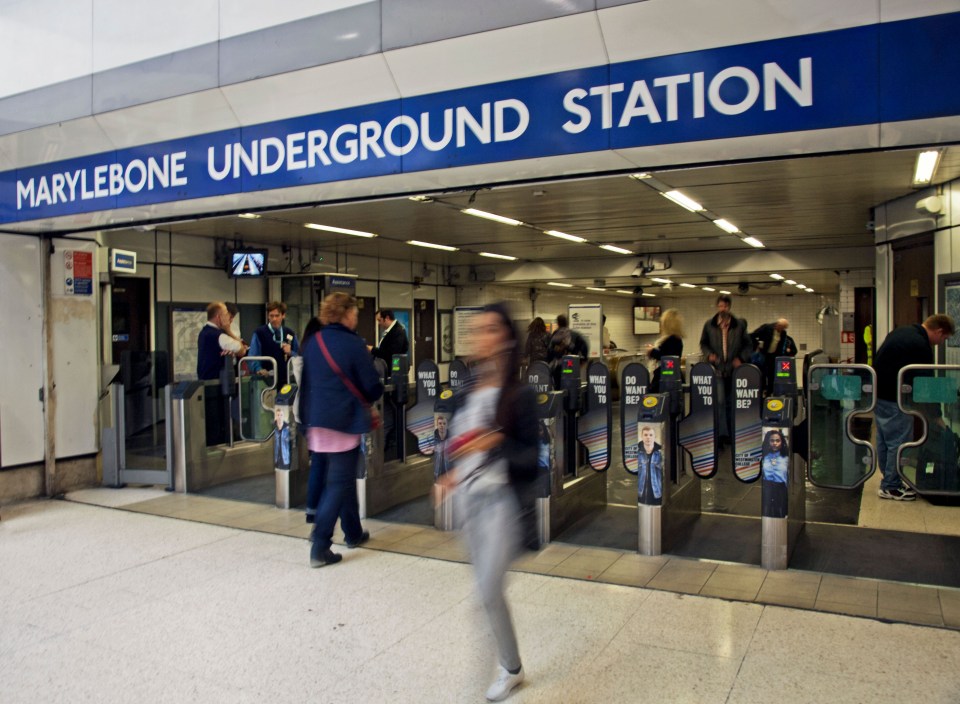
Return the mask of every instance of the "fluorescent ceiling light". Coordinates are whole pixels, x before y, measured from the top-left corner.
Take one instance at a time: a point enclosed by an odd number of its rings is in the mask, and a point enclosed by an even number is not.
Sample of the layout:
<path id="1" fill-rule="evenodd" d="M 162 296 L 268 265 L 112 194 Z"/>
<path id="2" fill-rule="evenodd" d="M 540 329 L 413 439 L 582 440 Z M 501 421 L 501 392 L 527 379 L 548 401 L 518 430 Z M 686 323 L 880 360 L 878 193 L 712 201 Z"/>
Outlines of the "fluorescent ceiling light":
<path id="1" fill-rule="evenodd" d="M 543 232 L 551 236 L 571 241 L 573 242 L 582 243 L 587 239 L 555 230 L 548 230 Z"/>
<path id="2" fill-rule="evenodd" d="M 754 237 L 745 237 L 742 241 L 756 248 L 763 248 L 764 244 L 758 239 Z"/>
<path id="3" fill-rule="evenodd" d="M 409 200 L 417 202 L 425 202 L 433 200 L 430 196 L 422 195 L 414 196 L 409 197 Z"/>
<path id="4" fill-rule="evenodd" d="M 585 287 L 586 289 L 587 290 L 605 292 L 606 290 L 607 289 L 596 287 Z"/>
<path id="5" fill-rule="evenodd" d="M 652 174 L 645 172 L 638 173 L 630 174 L 630 178 L 637 180 L 646 180 L 651 178 Z"/>
<path id="6" fill-rule="evenodd" d="M 783 282 L 789 285 L 795 285 L 796 283 L 797 282 L 791 279 L 787 279 Z"/>
<path id="7" fill-rule="evenodd" d="M 682 207 L 692 212 L 699 212 L 704 210 L 703 206 L 677 190 L 672 190 L 665 192 L 661 192 L 662 195 Z"/>
<path id="8" fill-rule="evenodd" d="M 778 273 L 773 273 L 769 274 L 769 276 L 774 279 L 779 280 L 783 280 L 784 276 Z"/>
<path id="9" fill-rule="evenodd" d="M 804 289 L 806 288 L 806 285 L 801 283 L 798 283 L 794 285 L 799 288 Z"/>
<path id="10" fill-rule="evenodd" d="M 416 246 L 429 248 L 452 252 L 458 250 L 458 248 L 450 246 L 426 242 L 415 240 L 406 241 L 408 244 Z"/>
<path id="11" fill-rule="evenodd" d="M 640 294 L 644 297 L 656 297 L 656 294 L 644 292 L 644 293 Z"/>
<path id="12" fill-rule="evenodd" d="M 629 250 L 610 244 L 600 245 L 600 248 L 613 252 L 621 254 L 626 254 L 631 255 L 634 253 Z"/>
<path id="13" fill-rule="evenodd" d="M 237 216 L 245 219 L 257 219 L 261 218 L 261 215 L 253 213 L 242 213 Z"/>
<path id="14" fill-rule="evenodd" d="M 929 184 L 932 180 L 940 159 L 941 154 L 941 150 L 928 150 L 918 154 L 916 162 L 915 171 L 912 184 L 916 186 Z"/>
<path id="15" fill-rule="evenodd" d="M 814 289 L 810 288 L 808 288 L 807 287 L 806 292 L 813 293 L 815 292 Z"/>
<path id="16" fill-rule="evenodd" d="M 633 295 L 633 291 L 627 290 L 623 290 L 619 289 L 615 291 L 622 294 Z"/>
<path id="17" fill-rule="evenodd" d="M 568 288 L 572 288 L 574 286 L 571 284 L 556 282 L 548 282 L 547 285 L 558 287 Z"/>
<path id="18" fill-rule="evenodd" d="M 731 293 L 731 291 L 725 290 L 721 290 L 719 291 L 721 294 L 730 295 Z"/>
<path id="19" fill-rule="evenodd" d="M 673 282 L 668 279 L 655 277 L 652 277 L 651 280 L 657 283 L 666 284 L 672 283 Z"/>
<path id="20" fill-rule="evenodd" d="M 679 286 L 686 288 L 696 288 L 696 285 L 688 283 L 679 283 Z"/>
<path id="21" fill-rule="evenodd" d="M 306 228 L 343 234 L 367 238 L 373 238 L 378 236 L 373 233 L 342 228 L 311 223 L 305 223 L 304 226 Z"/>
<path id="22" fill-rule="evenodd" d="M 717 219 L 713 221 L 716 226 L 725 231 L 731 234 L 734 234 L 740 232 L 738 227 L 731 223 L 725 219 Z"/>
<path id="23" fill-rule="evenodd" d="M 715 292 L 717 290 L 714 288 L 705 286 L 701 288 L 705 291 L 711 292 Z"/>
<path id="24" fill-rule="evenodd" d="M 480 256 L 511 261 L 516 261 L 518 257 L 487 252 L 479 252 Z"/>
<path id="25" fill-rule="evenodd" d="M 484 211 L 471 208 L 462 210 L 463 213 L 513 226 L 518 226 L 524 223 L 521 221 L 506 217 Z"/>

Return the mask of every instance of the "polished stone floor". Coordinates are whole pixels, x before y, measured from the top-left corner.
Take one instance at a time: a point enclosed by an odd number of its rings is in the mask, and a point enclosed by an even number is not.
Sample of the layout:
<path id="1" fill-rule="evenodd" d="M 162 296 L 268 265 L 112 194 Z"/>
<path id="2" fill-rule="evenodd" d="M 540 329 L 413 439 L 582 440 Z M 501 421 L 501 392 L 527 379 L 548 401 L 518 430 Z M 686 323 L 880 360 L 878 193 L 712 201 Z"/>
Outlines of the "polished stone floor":
<path id="1" fill-rule="evenodd" d="M 307 566 L 306 528 L 301 514 L 206 497 L 170 495 L 153 489 L 95 489 L 68 495 L 68 501 L 37 501 L 2 507 L 0 525 L 0 686 L 3 702 L 261 702 L 480 702 L 493 670 L 492 642 L 473 590 L 472 573 L 456 535 L 426 528 L 367 522 L 373 534 L 369 549 L 345 550 L 343 563 L 316 571 Z M 941 624 L 960 626 L 960 595 L 955 591 L 791 571 L 770 574 L 756 568 L 553 544 L 516 564 L 508 589 L 528 679 L 511 702 L 669 701 L 674 702 L 956 702 L 960 686 L 960 631 L 898 622 L 938 611 Z M 870 617 L 807 610 L 814 607 Z"/>

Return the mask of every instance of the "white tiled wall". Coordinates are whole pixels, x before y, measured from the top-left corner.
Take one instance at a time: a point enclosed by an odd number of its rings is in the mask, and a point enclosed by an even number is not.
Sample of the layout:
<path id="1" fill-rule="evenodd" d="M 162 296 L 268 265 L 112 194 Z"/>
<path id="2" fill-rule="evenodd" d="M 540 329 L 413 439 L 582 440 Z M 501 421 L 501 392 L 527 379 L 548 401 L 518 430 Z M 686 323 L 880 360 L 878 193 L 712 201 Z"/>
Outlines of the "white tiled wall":
<path id="1" fill-rule="evenodd" d="M 536 302 L 530 301 L 530 289 L 498 285 L 475 285 L 457 288 L 457 305 L 478 305 L 494 301 L 505 301 L 513 305 L 515 318 L 528 320 L 537 314 L 549 322 L 559 313 L 565 313 L 568 303 L 600 302 L 608 318 L 607 325 L 612 339 L 622 348 L 640 350 L 645 344 L 654 342 L 658 335 L 633 335 L 633 298 L 629 296 L 611 296 L 562 290 L 554 291 L 538 288 Z M 799 346 L 799 357 L 821 347 L 821 328 L 816 319 L 817 313 L 829 301 L 818 294 L 797 294 L 793 295 L 749 296 L 733 296 L 733 311 L 738 317 L 745 318 L 751 331 L 760 325 L 784 317 L 790 321 L 789 332 Z M 685 354 L 699 353 L 699 336 L 704 322 L 715 313 L 715 295 L 697 296 L 667 296 L 643 299 L 643 305 L 659 305 L 664 309 L 672 307 L 680 311 L 685 321 Z"/>

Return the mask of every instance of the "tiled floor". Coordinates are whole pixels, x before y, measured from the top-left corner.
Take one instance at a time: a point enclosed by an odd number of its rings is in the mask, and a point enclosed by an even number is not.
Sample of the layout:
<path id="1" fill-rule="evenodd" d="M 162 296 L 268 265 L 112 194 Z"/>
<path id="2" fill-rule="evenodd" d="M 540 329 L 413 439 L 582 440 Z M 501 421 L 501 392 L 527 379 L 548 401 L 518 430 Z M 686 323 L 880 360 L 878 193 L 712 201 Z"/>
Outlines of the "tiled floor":
<path id="1" fill-rule="evenodd" d="M 3 704 L 98 702 L 231 702 L 445 704 L 482 701 L 495 664 L 493 641 L 474 589 L 472 568 L 455 560 L 463 555 L 457 537 L 422 528 L 369 523 L 377 549 L 346 550 L 341 564 L 320 570 L 308 569 L 306 541 L 275 532 L 304 530 L 286 512 L 188 497 L 107 490 L 72 494 L 72 501 L 36 501 L 4 507 L 0 530 L 0 688 Z M 696 702 L 705 704 L 957 702 L 960 689 L 960 631 L 773 606 L 770 601 L 797 599 L 810 608 L 823 596 L 859 608 L 859 600 L 873 601 L 874 610 L 908 603 L 960 617 L 960 605 L 926 589 L 792 572 L 768 573 L 756 569 L 552 545 L 522 561 L 508 579 L 507 593 L 527 678 L 509 700 L 517 703 Z M 649 588 L 654 584 L 727 596 L 721 599 Z M 399 553 L 417 550 L 446 552 L 443 561 Z M 219 518 L 253 526 L 245 530 L 200 522 Z M 125 511 L 77 503 L 81 500 L 136 510 Z M 553 573 L 580 573 L 582 579 L 558 578 Z"/>
<path id="2" fill-rule="evenodd" d="M 539 552 L 530 554 L 513 563 L 516 571 L 747 602 L 816 610 L 900 622 L 960 629 L 960 590 L 795 571 L 772 572 L 756 567 L 674 557 L 646 557 L 629 552 L 552 543 Z M 193 495 L 172 494 L 159 490 L 131 489 L 91 489 L 70 493 L 69 500 L 239 529 L 303 538 L 309 537 L 310 529 L 300 513 L 261 505 Z M 442 532 L 425 526 L 384 523 L 370 518 L 363 523 L 371 533 L 370 549 L 458 562 L 468 562 L 466 551 L 456 532 Z M 920 512 L 909 514 L 910 509 L 922 509 L 919 502 L 893 507 L 915 523 Z M 119 496 L 130 490 L 130 502 L 122 501 Z M 863 492 L 876 498 L 876 490 Z"/>

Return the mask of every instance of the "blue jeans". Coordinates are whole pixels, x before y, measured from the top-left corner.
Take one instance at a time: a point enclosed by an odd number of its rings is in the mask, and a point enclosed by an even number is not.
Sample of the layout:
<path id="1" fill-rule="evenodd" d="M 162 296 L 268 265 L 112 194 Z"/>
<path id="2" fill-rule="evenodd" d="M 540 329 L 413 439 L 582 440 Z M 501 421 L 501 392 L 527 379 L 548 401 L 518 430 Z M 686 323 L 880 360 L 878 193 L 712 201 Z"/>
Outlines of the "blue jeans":
<path id="1" fill-rule="evenodd" d="M 896 402 L 878 399 L 874 414 L 877 427 L 877 448 L 879 465 L 883 475 L 881 483 L 881 489 L 888 490 L 900 488 L 902 483 L 897 466 L 897 451 L 900 445 L 913 439 L 913 417 L 900 411 Z"/>
<path id="2" fill-rule="evenodd" d="M 314 453 L 312 461 L 311 474 L 325 472 L 325 482 L 317 509 L 313 537 L 314 542 L 319 544 L 321 550 L 329 549 L 332 544 L 333 531 L 339 516 L 341 523 L 341 528 L 348 543 L 358 542 L 362 534 L 356 485 L 358 463 L 360 450 L 359 446 L 349 451 L 337 453 Z"/>

